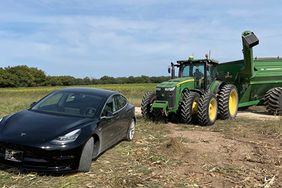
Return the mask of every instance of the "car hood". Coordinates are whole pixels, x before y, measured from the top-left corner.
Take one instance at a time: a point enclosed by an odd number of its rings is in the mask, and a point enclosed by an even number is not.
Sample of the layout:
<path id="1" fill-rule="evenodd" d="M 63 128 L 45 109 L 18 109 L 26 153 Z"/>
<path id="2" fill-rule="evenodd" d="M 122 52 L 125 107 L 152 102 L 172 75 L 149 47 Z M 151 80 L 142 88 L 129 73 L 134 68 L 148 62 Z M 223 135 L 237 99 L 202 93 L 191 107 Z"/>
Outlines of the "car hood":
<path id="1" fill-rule="evenodd" d="M 83 125 L 91 121 L 93 119 L 88 118 L 68 116 L 55 115 L 51 114 L 36 112 L 28 110 L 24 110 L 13 115 L 6 119 L 4 123 L 0 127 L 0 142 L 10 143 L 22 145 L 35 146 L 39 146 L 71 131 L 77 127 L 78 128 Z"/>

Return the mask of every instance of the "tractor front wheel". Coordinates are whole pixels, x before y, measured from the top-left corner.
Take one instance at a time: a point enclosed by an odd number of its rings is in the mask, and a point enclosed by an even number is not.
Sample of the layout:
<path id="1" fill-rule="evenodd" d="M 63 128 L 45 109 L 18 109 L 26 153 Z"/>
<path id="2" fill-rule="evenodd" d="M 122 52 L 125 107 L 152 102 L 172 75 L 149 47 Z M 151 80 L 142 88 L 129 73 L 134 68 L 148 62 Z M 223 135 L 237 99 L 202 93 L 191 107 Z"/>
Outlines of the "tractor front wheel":
<path id="1" fill-rule="evenodd" d="M 273 115 L 281 115 L 282 113 L 282 87 L 275 87 L 277 88 L 273 88 L 268 91 L 267 92 L 264 98 L 264 103 L 268 112 Z"/>
<path id="2" fill-rule="evenodd" d="M 225 119 L 231 119 L 236 117 L 238 109 L 238 93 L 236 88 L 237 87 L 231 84 L 226 84 L 228 85 L 223 86 L 220 91 L 218 97 L 218 101 L 219 117 L 224 120 Z"/>
<path id="3" fill-rule="evenodd" d="M 142 116 L 146 119 L 152 119 L 153 117 L 153 113 L 151 111 L 151 106 L 154 101 L 155 99 L 156 101 L 156 93 L 154 92 L 147 92 L 143 97 L 141 104 L 141 112 Z"/>
<path id="4" fill-rule="evenodd" d="M 215 123 L 217 115 L 217 109 L 218 105 L 217 104 L 217 100 L 215 95 L 208 93 L 204 93 L 206 94 L 202 95 L 199 101 L 198 107 L 198 111 L 197 115 L 199 124 L 202 125 L 211 125 Z"/>
<path id="5" fill-rule="evenodd" d="M 184 92 L 182 96 L 182 100 L 180 104 L 179 111 L 178 111 L 180 118 L 181 122 L 184 123 L 188 124 L 191 123 L 193 116 L 196 116 L 198 109 L 198 104 L 200 96 L 198 93 L 194 92 Z"/>

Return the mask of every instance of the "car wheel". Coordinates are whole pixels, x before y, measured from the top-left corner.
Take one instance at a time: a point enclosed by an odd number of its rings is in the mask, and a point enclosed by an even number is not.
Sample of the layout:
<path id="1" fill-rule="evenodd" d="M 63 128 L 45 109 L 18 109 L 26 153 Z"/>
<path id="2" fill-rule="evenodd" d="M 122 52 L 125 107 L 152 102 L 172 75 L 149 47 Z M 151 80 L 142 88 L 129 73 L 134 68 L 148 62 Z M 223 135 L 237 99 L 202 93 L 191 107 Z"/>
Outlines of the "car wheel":
<path id="1" fill-rule="evenodd" d="M 81 172 L 87 172 L 89 171 L 91 167 L 93 151 L 94 145 L 94 140 L 92 136 L 86 143 L 83 148 L 80 159 L 79 164 L 78 171 Z"/>
<path id="2" fill-rule="evenodd" d="M 127 131 L 126 140 L 131 141 L 133 140 L 135 132 L 135 129 L 136 123 L 134 119 L 132 119 Z"/>

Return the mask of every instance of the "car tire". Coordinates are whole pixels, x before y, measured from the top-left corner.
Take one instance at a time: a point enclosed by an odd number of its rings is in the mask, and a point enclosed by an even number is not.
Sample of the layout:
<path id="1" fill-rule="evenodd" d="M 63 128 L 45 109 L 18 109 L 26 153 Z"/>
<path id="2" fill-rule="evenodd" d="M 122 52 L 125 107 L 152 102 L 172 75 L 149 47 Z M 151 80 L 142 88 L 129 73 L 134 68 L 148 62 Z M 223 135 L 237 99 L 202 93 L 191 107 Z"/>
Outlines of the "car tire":
<path id="1" fill-rule="evenodd" d="M 129 125 L 126 136 L 126 140 L 128 141 L 132 141 L 134 137 L 135 129 L 136 125 L 136 121 L 133 119 L 132 119 Z"/>
<path id="2" fill-rule="evenodd" d="M 88 172 L 90 170 L 92 161 L 93 152 L 94 144 L 94 140 L 92 136 L 86 143 L 83 148 L 80 159 L 78 169 L 79 172 Z"/>

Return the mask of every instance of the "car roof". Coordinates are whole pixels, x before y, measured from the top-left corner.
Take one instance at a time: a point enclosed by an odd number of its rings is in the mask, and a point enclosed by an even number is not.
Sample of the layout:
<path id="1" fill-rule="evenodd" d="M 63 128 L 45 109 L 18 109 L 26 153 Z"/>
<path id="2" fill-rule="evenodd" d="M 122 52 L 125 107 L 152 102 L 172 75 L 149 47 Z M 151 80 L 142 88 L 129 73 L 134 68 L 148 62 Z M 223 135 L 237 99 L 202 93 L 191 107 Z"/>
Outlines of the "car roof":
<path id="1" fill-rule="evenodd" d="M 56 91 L 63 91 L 74 92 L 78 93 L 80 92 L 85 93 L 98 95 L 99 96 L 108 97 L 114 94 L 120 94 L 119 92 L 110 90 L 94 88 L 62 88 L 64 89 L 60 89 Z"/>

